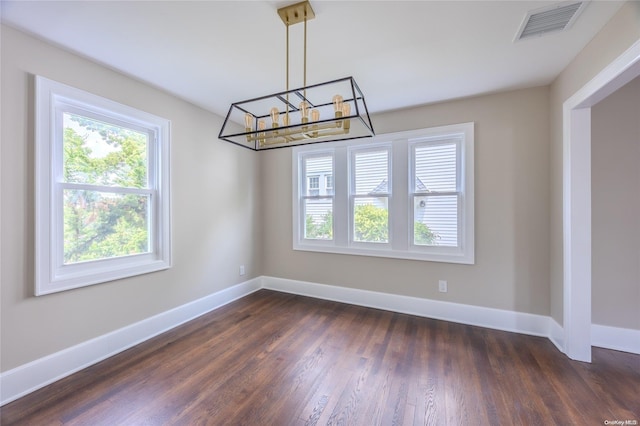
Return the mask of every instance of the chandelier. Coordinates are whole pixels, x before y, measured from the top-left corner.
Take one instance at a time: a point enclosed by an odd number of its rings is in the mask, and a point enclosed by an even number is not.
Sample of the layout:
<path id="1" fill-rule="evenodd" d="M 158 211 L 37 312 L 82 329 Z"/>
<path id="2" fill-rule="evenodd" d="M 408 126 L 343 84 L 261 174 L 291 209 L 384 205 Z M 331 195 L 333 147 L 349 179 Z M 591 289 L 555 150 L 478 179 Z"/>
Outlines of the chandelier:
<path id="1" fill-rule="evenodd" d="M 220 139 L 257 151 L 306 144 L 371 137 L 375 134 L 371 122 L 363 94 L 352 76 L 326 82 L 307 86 L 306 77 L 307 21 L 315 18 L 315 14 L 308 0 L 278 9 L 278 13 L 286 27 L 286 90 L 281 92 L 231 104 L 219 134 Z M 303 87 L 289 90 L 289 26 L 304 22 L 304 46 Z"/>

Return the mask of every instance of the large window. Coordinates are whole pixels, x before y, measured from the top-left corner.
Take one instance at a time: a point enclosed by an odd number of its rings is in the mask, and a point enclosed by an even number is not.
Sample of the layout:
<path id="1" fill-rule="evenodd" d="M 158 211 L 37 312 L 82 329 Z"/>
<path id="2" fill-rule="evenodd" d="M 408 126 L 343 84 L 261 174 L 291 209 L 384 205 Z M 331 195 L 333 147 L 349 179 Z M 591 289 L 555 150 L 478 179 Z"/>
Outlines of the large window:
<path id="1" fill-rule="evenodd" d="M 474 263 L 474 128 L 473 123 L 463 124 L 376 136 L 373 141 L 342 142 L 295 148 L 293 153 L 294 205 L 294 249 L 459 263 Z M 318 186 L 313 193 L 309 188 L 309 178 L 331 175 L 331 191 Z"/>
<path id="2" fill-rule="evenodd" d="M 170 267 L 169 168 L 169 121 L 41 77 L 37 77 L 36 157 L 36 295 L 44 294 L 164 269 Z"/>

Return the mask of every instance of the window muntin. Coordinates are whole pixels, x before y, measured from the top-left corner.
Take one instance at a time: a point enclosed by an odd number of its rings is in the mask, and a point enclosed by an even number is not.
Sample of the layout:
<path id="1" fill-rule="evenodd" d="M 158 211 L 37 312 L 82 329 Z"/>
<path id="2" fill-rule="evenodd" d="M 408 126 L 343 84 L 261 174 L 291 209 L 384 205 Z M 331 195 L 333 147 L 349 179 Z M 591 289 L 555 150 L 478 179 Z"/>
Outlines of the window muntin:
<path id="1" fill-rule="evenodd" d="M 320 149 L 316 146 L 299 146 L 294 148 L 292 157 L 294 189 L 294 220 L 293 249 L 300 250 L 470 264 L 474 264 L 474 123 L 459 124 L 376 136 L 373 141 L 345 141 L 323 144 L 322 152 L 333 155 L 332 227 L 333 231 L 332 239 L 323 241 L 304 238 L 304 207 L 301 201 L 305 194 L 306 177 L 301 159 L 310 155 L 318 155 Z M 363 230 L 364 225 L 356 225 L 355 207 L 374 205 L 386 208 L 386 219 L 377 221 L 386 225 L 386 239 L 355 233 L 357 229 Z M 364 173 L 366 163 L 364 153 L 386 151 L 388 156 L 386 184 L 378 175 L 375 187 L 372 181 L 376 180 Z M 385 235 L 383 230 L 375 235 Z"/>
<path id="2" fill-rule="evenodd" d="M 169 187 L 169 121 L 62 84 L 40 77 L 36 78 L 36 296 L 169 268 L 171 259 Z"/>

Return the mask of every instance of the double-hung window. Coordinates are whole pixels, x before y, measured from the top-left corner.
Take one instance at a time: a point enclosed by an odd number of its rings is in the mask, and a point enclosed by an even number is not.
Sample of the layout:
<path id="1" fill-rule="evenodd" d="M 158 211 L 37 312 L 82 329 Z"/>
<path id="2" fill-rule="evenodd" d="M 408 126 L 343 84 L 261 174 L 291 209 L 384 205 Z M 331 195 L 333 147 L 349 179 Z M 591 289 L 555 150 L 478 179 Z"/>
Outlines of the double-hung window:
<path id="1" fill-rule="evenodd" d="M 41 77 L 36 78 L 36 295 L 44 294 L 146 273 L 168 268 L 171 261 L 169 202 L 169 121 Z"/>
<path id="2" fill-rule="evenodd" d="M 304 250 L 470 264 L 474 263 L 474 123 L 461 124 L 376 136 L 373 141 L 345 141 L 325 144 L 321 150 L 315 146 L 297 146 L 293 151 L 294 209 L 294 250 Z M 317 176 L 332 176 L 331 192 L 328 184 L 311 187 L 310 179 Z"/>
<path id="3" fill-rule="evenodd" d="M 390 147 L 371 148 L 353 147 L 350 151 L 350 226 L 351 230 L 350 241 L 355 244 L 364 243 L 389 244 L 389 201 L 391 193 L 390 178 Z"/>
<path id="4" fill-rule="evenodd" d="M 321 176 L 332 176 L 334 167 L 334 157 L 332 152 L 315 152 L 300 156 L 299 165 L 303 178 L 299 189 L 300 197 L 296 202 L 303 218 L 300 222 L 297 232 L 308 242 L 333 241 L 333 214 L 334 196 L 332 187 L 329 191 L 326 187 L 321 191 L 319 183 Z"/>
<path id="5" fill-rule="evenodd" d="M 412 202 L 412 244 L 418 247 L 458 248 L 460 244 L 461 236 L 459 231 L 462 226 L 459 222 L 461 218 L 460 209 L 463 198 L 460 181 L 460 165 L 461 142 L 460 138 L 444 139 L 440 137 L 430 140 L 411 143 L 410 179 L 411 189 L 410 194 Z"/>

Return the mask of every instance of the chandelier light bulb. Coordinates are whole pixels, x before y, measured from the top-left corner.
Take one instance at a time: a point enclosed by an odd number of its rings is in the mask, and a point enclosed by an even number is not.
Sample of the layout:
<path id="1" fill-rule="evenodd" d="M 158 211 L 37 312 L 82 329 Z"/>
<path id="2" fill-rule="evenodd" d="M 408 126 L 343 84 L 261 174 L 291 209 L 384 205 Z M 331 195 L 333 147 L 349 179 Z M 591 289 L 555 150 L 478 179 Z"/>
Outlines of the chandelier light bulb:
<path id="1" fill-rule="evenodd" d="M 311 112 L 311 120 L 314 122 L 316 122 L 320 120 L 320 111 L 317 109 L 313 109 Z"/>
<path id="2" fill-rule="evenodd" d="M 337 117 L 341 116 L 342 112 L 343 102 L 343 98 L 341 95 L 337 94 L 338 95 L 333 96 L 332 100 L 334 105 L 334 110 L 336 114 L 336 118 Z"/>
<path id="3" fill-rule="evenodd" d="M 300 113 L 301 113 L 302 122 L 304 122 L 308 121 L 309 107 L 308 103 L 305 101 L 304 101 L 299 104 Z"/>
<path id="4" fill-rule="evenodd" d="M 277 107 L 273 107 L 270 111 L 273 127 L 277 127 L 278 126 L 279 118 L 279 111 Z"/>
<path id="5" fill-rule="evenodd" d="M 345 117 L 349 117 L 351 112 L 351 108 L 349 103 L 344 103 L 342 107 L 342 116 Z M 350 119 L 344 119 L 343 122 L 343 128 L 346 134 L 350 131 Z"/>
<path id="6" fill-rule="evenodd" d="M 260 119 L 259 121 L 258 119 L 258 129 L 261 130 L 265 130 L 266 128 L 266 124 L 264 119 Z"/>
<path id="7" fill-rule="evenodd" d="M 245 126 L 248 131 L 249 131 L 252 129 L 253 125 L 253 118 L 252 114 L 248 113 L 246 113 L 245 116 Z"/>

